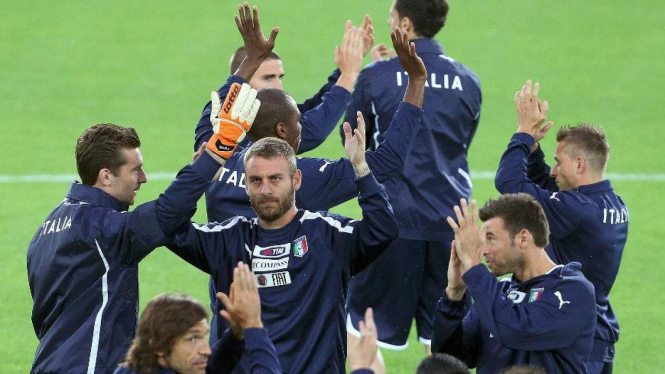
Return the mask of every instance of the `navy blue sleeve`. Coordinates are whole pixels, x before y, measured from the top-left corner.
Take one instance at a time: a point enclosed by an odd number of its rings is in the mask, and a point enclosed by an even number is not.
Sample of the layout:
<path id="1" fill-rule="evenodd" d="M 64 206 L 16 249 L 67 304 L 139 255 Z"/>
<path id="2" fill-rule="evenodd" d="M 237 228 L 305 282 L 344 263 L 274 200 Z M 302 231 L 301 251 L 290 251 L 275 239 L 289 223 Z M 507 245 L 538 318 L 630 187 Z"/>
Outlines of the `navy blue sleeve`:
<path id="1" fill-rule="evenodd" d="M 473 312 L 469 310 L 472 302 L 466 293 L 461 301 L 455 301 L 448 299 L 444 291 L 443 297 L 439 300 L 433 321 L 432 348 L 432 353 L 445 353 L 456 357 L 464 362 L 471 368 L 476 366 L 478 346 L 478 337 L 479 321 Z"/>
<path id="2" fill-rule="evenodd" d="M 343 269 L 350 270 L 351 277 L 360 272 L 382 253 L 398 235 L 399 231 L 398 223 L 388 199 L 383 186 L 379 184 L 371 173 L 356 181 L 359 193 L 358 202 L 362 211 L 362 221 L 351 220 L 347 226 L 335 232 L 335 239 L 334 250 L 343 251 Z M 334 257 L 339 260 L 339 256 Z"/>
<path id="3" fill-rule="evenodd" d="M 328 78 L 327 83 L 323 85 L 319 91 L 311 98 L 306 100 L 302 104 L 298 104 L 298 108 L 301 113 L 304 113 L 311 110 L 320 105 L 325 94 L 330 91 L 340 77 L 341 73 L 338 69 L 335 69 Z"/>
<path id="4" fill-rule="evenodd" d="M 333 207 L 356 197 L 358 192 L 355 181 L 355 174 L 350 162 L 346 159 L 331 161 L 326 159 L 302 158 L 298 160 L 298 168 L 302 171 L 303 179 L 302 187 L 297 194 L 297 206 L 311 211 L 328 210 Z M 403 170 L 410 147 L 417 134 L 422 114 L 422 110 L 408 103 L 401 103 L 385 136 L 385 140 L 376 151 L 367 151 L 366 157 L 369 167 L 378 182 L 383 182 L 401 173 Z"/>
<path id="5" fill-rule="evenodd" d="M 101 227 L 112 227 L 123 224 L 123 231 L 110 239 L 120 241 L 117 246 L 121 260 L 125 263 L 134 263 L 138 262 L 158 246 L 166 244 L 167 237 L 180 227 L 187 224 L 196 211 L 197 202 L 210 185 L 221 165 L 207 154 L 203 154 L 196 162 L 183 168 L 178 174 L 176 178 L 166 190 L 156 201 L 144 204 L 130 213 L 118 214 L 107 214 Z"/>
<path id="6" fill-rule="evenodd" d="M 369 96 L 369 79 L 368 74 L 361 72 L 356 83 L 354 92 L 346 110 L 344 121 L 350 124 L 352 129 L 357 128 L 357 111 L 361 111 L 366 124 L 366 134 L 370 134 L 366 138 L 367 149 L 371 149 L 372 139 L 372 135 L 375 131 L 375 123 L 376 115 L 372 109 L 372 105 Z M 345 140 L 344 132 L 342 126 L 340 126 L 340 133 L 342 144 L 344 144 Z"/>
<path id="7" fill-rule="evenodd" d="M 319 105 L 307 111 L 303 112 L 300 122 L 302 126 L 301 142 L 298 149 L 299 154 L 312 150 L 322 144 L 335 127 L 344 113 L 347 105 L 351 98 L 351 93 L 339 86 L 333 86 L 321 99 Z"/>
<path id="8" fill-rule="evenodd" d="M 209 101 L 204 107 L 204 108 L 195 129 L 195 134 L 194 151 L 197 151 L 201 144 L 209 140 L 213 133 L 212 124 L 210 120 L 211 108 L 211 102 Z M 231 75 L 218 91 L 220 98 L 225 98 L 228 93 L 230 86 L 234 83 L 244 83 L 243 79 L 234 75 Z"/>
<path id="9" fill-rule="evenodd" d="M 206 369 L 206 374 L 222 374 L 231 373 L 239 363 L 245 349 L 245 345 L 243 341 L 236 340 L 230 329 L 227 329 L 219 340 L 215 344 L 212 349 L 212 353 L 208 359 L 208 363 Z"/>
<path id="10" fill-rule="evenodd" d="M 249 357 L 250 370 L 252 374 L 278 374 L 282 373 L 276 350 L 265 329 L 261 328 L 251 328 L 244 331 L 245 339 L 246 353 Z"/>
<path id="11" fill-rule="evenodd" d="M 527 169 L 527 177 L 542 188 L 551 192 L 557 192 L 559 189 L 555 182 L 555 178 L 550 175 L 550 168 L 545 161 L 545 156 L 539 145 L 537 150 L 529 154 Z"/>
<path id="12" fill-rule="evenodd" d="M 586 201 L 579 199 L 575 191 L 551 192 L 543 188 L 528 178 L 527 173 L 527 161 L 534 139 L 529 134 L 521 133 L 515 133 L 512 138 L 507 149 L 502 156 L 498 171 L 495 177 L 495 187 L 501 194 L 522 192 L 533 196 L 542 206 L 547 216 L 551 234 L 557 238 L 565 237 L 577 227 L 582 218 Z"/>
<path id="13" fill-rule="evenodd" d="M 572 332 L 587 330 L 588 319 L 579 317 L 588 315 L 588 310 L 595 310 L 595 299 L 593 293 L 589 294 L 585 286 L 580 282 L 562 280 L 553 287 L 545 290 L 535 303 L 515 303 L 505 296 L 498 281 L 482 263 L 466 271 L 462 277 L 467 286 L 467 292 L 474 300 L 473 307 L 484 327 L 506 347 L 511 349 L 536 351 L 561 349 L 571 345 L 579 337 Z M 569 302 L 562 305 L 556 295 L 558 291 L 561 298 Z"/>

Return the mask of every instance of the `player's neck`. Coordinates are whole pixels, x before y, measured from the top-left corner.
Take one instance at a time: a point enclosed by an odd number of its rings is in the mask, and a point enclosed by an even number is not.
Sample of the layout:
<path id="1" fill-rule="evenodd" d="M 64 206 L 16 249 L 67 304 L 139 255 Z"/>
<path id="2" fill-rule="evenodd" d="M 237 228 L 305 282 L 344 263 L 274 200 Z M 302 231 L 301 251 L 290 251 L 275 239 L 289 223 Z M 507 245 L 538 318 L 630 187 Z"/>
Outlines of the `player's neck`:
<path id="1" fill-rule="evenodd" d="M 269 230 L 275 230 L 280 229 L 289 224 L 293 220 L 297 213 L 297 209 L 294 204 L 285 214 L 278 218 L 272 221 L 268 221 L 264 220 L 259 217 L 259 224 L 261 228 Z"/>
<path id="2" fill-rule="evenodd" d="M 525 256 L 522 268 L 513 273 L 520 282 L 524 282 L 535 277 L 545 274 L 551 270 L 556 265 L 549 257 L 543 248 L 532 250 L 533 253 Z"/>

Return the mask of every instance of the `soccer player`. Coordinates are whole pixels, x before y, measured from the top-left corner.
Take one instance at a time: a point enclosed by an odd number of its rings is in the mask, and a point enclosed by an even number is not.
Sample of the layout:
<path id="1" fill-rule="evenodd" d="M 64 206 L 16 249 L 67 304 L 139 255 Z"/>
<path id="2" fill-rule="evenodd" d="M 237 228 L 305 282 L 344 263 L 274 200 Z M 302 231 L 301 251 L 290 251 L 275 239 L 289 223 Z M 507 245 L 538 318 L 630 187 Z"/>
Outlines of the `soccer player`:
<path id="1" fill-rule="evenodd" d="M 403 169 L 410 146 L 416 136 L 422 114 L 421 108 L 423 100 L 426 70 L 421 59 L 411 50 L 405 33 L 397 29 L 393 34 L 393 43 L 401 63 L 409 74 L 414 78 L 405 91 L 403 102 L 394 116 L 390 130 L 386 133 L 384 143 L 376 150 L 367 153 L 367 162 L 378 181 L 382 182 L 400 173 Z M 349 161 L 345 159 L 334 161 L 316 158 L 298 158 L 297 162 L 304 181 L 303 187 L 296 192 L 297 207 L 312 211 L 327 210 L 341 203 L 355 198 L 358 193 L 353 169 Z M 210 222 L 222 222 L 236 216 L 255 217 L 256 215 L 250 204 L 245 188 L 247 183 L 245 169 L 242 161 L 244 150 L 233 155 L 226 164 L 219 178 L 206 193 L 207 211 Z M 300 114 L 294 100 L 283 91 L 276 89 L 264 89 L 259 92 L 258 97 L 263 103 L 248 137 L 253 141 L 268 137 L 276 137 L 286 140 L 294 150 L 298 150 L 300 139 Z M 197 126 L 197 138 L 204 140 L 211 132 L 212 126 L 205 110 L 202 119 L 199 123 L 208 122 L 207 127 Z M 228 84 L 245 82 L 241 76 L 233 75 L 219 91 L 220 96 L 226 95 Z M 210 284 L 211 309 L 217 310 L 214 285 Z M 216 337 L 216 331 L 221 330 L 215 327 L 217 320 L 213 316 L 211 338 L 212 342 Z"/>
<path id="2" fill-rule="evenodd" d="M 247 84 L 242 88 L 236 84 L 224 104 L 226 110 L 215 115 L 218 122 L 208 146 L 193 164 L 182 169 L 174 183 L 156 200 L 139 206 L 128 212 L 141 185 L 147 181 L 144 171 L 139 138 L 134 129 L 108 124 L 95 125 L 87 129 L 78 139 L 76 149 L 76 164 L 82 183 L 74 182 L 64 200 L 47 218 L 35 234 L 28 248 L 27 265 L 30 290 L 34 302 L 32 314 L 33 326 L 39 342 L 31 373 L 111 373 L 126 353 L 135 330 L 138 305 L 138 262 L 155 248 L 166 243 L 166 237 L 177 227 L 187 223 L 195 211 L 197 202 L 251 125 L 260 104 L 255 98 L 256 94 Z M 276 35 L 275 31 L 270 40 L 255 50 L 243 66 L 257 66 L 270 51 Z M 239 21 L 244 36 L 252 40 L 257 38 L 256 28 Z"/>
<path id="3" fill-rule="evenodd" d="M 544 160 L 544 154 L 538 143 L 552 126 L 551 122 L 545 123 L 549 102 L 540 102 L 538 97 L 539 85 L 532 87 L 530 79 L 515 96 L 518 121 L 518 128 L 502 157 L 495 181 L 496 189 L 502 193 L 526 192 L 537 199 L 543 206 L 551 229 L 550 244 L 547 248 L 548 254 L 557 263 L 580 262 L 584 274 L 595 286 L 598 317 L 593 349 L 588 367 L 589 373 L 611 373 L 615 351 L 614 346 L 619 336 L 619 326 L 609 300 L 609 294 L 617 276 L 623 251 L 627 237 L 629 215 L 628 209 L 620 197 L 616 194 L 610 181 L 604 178 L 604 173 L 610 149 L 604 133 L 600 127 L 587 124 L 561 127 L 556 134 L 557 146 L 554 156 L 555 164 L 551 170 Z"/>
<path id="4" fill-rule="evenodd" d="M 396 111 L 407 84 L 422 79 L 426 91 L 423 107 L 424 113 L 418 133 L 409 151 L 404 171 L 384 183 L 400 225 L 399 237 L 384 254 L 365 271 L 355 277 L 350 287 L 348 308 L 350 340 L 356 334 L 358 321 L 368 306 L 374 309 L 379 335 L 379 347 L 403 350 L 407 345 L 410 327 L 415 316 L 419 340 L 429 349 L 431 333 L 431 319 L 439 296 L 445 287 L 446 279 L 436 270 L 447 265 L 452 234 L 442 218 L 452 214 L 452 207 L 461 197 L 468 198 L 472 192 L 467 161 L 467 152 L 479 121 L 481 98 L 479 80 L 471 70 L 445 54 L 435 36 L 444 25 L 448 10 L 446 0 L 395 0 L 390 9 L 389 25 L 406 29 L 409 40 L 415 43 L 417 53 L 423 60 L 428 73 L 425 77 L 416 77 L 405 70 L 395 58 L 371 64 L 361 72 L 345 120 L 354 125 L 357 110 L 361 112 L 369 125 L 374 127 L 368 134 L 372 150 L 389 137 L 389 123 Z M 375 371 L 382 372 L 383 367 L 375 366 Z"/>
<path id="5" fill-rule="evenodd" d="M 586 373 L 586 363 L 591 349 L 596 320 L 593 285 L 582 275 L 579 263 L 573 262 L 566 265 L 556 265 L 548 256 L 544 248 L 548 243 L 549 228 L 543 209 L 533 197 L 522 193 L 504 195 L 487 203 L 479 212 L 474 200 L 470 212 L 465 199 L 461 199 L 461 209 L 455 205 L 456 222 L 450 217 L 446 218 L 455 233 L 447 275 L 448 285 L 438 305 L 434 318 L 433 352 L 444 352 L 458 357 L 479 374 L 494 373 L 514 364 L 526 364 L 542 367 L 549 373 Z M 498 281 L 496 276 L 512 273 L 512 278 Z M 480 234 L 478 228 L 478 219 L 484 221 Z M 481 256 L 485 257 L 487 267 L 481 263 Z"/>
<path id="6" fill-rule="evenodd" d="M 212 223 L 205 225 L 191 225 L 176 234 L 169 248 L 188 262 L 211 275 L 218 291 L 227 292 L 229 280 L 229 269 L 239 261 L 250 263 L 260 289 L 263 321 L 277 350 L 283 370 L 290 373 L 345 373 L 345 312 L 346 292 L 350 278 L 381 254 L 390 241 L 396 237 L 398 229 L 397 222 L 383 189 L 373 176 L 365 159 L 364 130 L 362 125 L 353 133 L 347 125 L 345 150 L 355 176 L 363 219 L 355 220 L 323 212 L 313 212 L 296 208 L 295 193 L 303 184 L 302 172 L 298 170 L 293 147 L 285 141 L 272 137 L 266 137 L 254 143 L 244 152 L 244 162 L 246 177 L 246 190 L 258 218 L 235 217 L 223 223 Z M 240 363 L 244 372 L 250 371 L 245 358 Z M 218 336 L 222 333 L 218 325 Z"/>
<path id="7" fill-rule="evenodd" d="M 221 295 L 223 302 L 227 307 L 224 312 L 224 316 L 232 326 L 212 349 L 205 338 L 209 331 L 207 320 L 208 313 L 202 304 L 186 295 L 162 294 L 152 299 L 145 308 L 138 323 L 138 330 L 124 363 L 113 374 L 198 374 L 211 373 L 220 374 L 232 372 L 241 356 L 246 355 L 251 363 L 252 373 L 282 373 L 275 350 L 260 319 L 261 310 L 260 299 L 254 277 L 247 265 L 240 263 L 234 270 L 231 296 Z"/>
<path id="8" fill-rule="evenodd" d="M 360 70 L 363 58 L 372 47 L 374 39 L 374 32 L 371 19 L 367 14 L 360 28 L 353 28 L 351 22 L 347 20 L 347 25 L 343 43 L 335 49 L 335 62 L 338 68 L 328 77 L 328 81 L 313 97 L 298 105 L 298 109 L 302 116 L 300 121 L 302 125 L 301 144 L 296 153 L 300 154 L 312 150 L 321 144 L 335 127 L 344 113 L 349 102 Z M 283 90 L 282 80 L 285 74 L 282 59 L 273 51 L 259 67 L 255 74 L 247 83 L 257 90 L 271 88 Z M 247 50 L 244 46 L 237 49 L 230 60 L 230 75 L 234 74 L 247 54 Z M 210 102 L 204 110 L 210 110 Z M 195 148 L 200 143 L 197 138 Z"/>

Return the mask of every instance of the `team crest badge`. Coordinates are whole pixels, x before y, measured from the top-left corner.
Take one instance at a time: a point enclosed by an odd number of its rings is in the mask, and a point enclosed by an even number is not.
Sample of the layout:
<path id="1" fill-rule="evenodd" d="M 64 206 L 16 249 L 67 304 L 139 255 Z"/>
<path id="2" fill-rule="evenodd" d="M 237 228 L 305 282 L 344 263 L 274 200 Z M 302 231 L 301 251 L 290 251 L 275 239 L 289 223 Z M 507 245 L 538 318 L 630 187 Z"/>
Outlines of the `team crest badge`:
<path id="1" fill-rule="evenodd" d="M 301 236 L 300 238 L 296 239 L 293 243 L 293 252 L 296 257 L 303 257 L 308 251 L 308 245 L 307 241 L 306 236 Z"/>
<path id="2" fill-rule="evenodd" d="M 535 301 L 538 300 L 544 291 L 544 288 L 535 288 L 530 291 L 528 302 L 530 303 Z"/>

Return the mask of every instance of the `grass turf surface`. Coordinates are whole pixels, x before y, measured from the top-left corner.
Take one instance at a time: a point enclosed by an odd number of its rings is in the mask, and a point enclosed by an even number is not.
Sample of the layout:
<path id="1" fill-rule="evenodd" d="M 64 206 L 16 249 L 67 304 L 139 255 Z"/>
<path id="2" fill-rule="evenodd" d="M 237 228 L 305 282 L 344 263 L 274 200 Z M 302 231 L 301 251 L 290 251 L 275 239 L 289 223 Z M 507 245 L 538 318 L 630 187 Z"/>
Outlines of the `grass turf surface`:
<path id="1" fill-rule="evenodd" d="M 176 172 L 191 156 L 194 125 L 211 89 L 216 89 L 228 75 L 228 57 L 241 42 L 232 18 L 236 8 L 233 2 L 32 1 L 16 2 L 0 2 L 0 110 L 3 114 L 0 175 L 75 174 L 73 153 L 76 137 L 89 125 L 103 121 L 136 127 L 141 136 L 149 181 L 151 172 Z M 583 121 L 604 124 L 613 150 L 607 172 L 665 174 L 665 165 L 657 151 L 664 133 L 659 122 L 665 115 L 660 86 L 665 79 L 662 21 L 665 5 L 658 1 L 532 1 L 490 2 L 453 0 L 446 27 L 439 35 L 447 54 L 477 71 L 483 86 L 483 114 L 470 154 L 472 171 L 493 171 L 515 127 L 512 96 L 529 76 L 543 83 L 542 96 L 550 101 L 550 117 L 556 125 Z M 615 364 L 616 372 L 653 372 L 665 364 L 660 348 L 665 320 L 659 311 L 665 303 L 661 287 L 665 262 L 659 254 L 659 242 L 665 235 L 661 219 L 663 181 L 614 181 L 615 188 L 628 204 L 631 214 L 630 232 L 619 277 L 610 296 L 622 328 Z M 30 321 L 31 302 L 25 268 L 26 247 L 37 228 L 68 191 L 68 183 L 0 183 L 0 254 L 0 342 L 0 373 L 28 373 L 37 343 Z M 365 12 L 374 17 L 378 42 L 389 43 L 387 20 L 390 1 L 339 1 L 332 2 L 260 1 L 263 27 L 281 26 L 276 49 L 283 58 L 286 70 L 285 89 L 300 102 L 317 90 L 333 68 L 333 47 L 340 42 L 347 17 L 358 23 Z M 166 251 L 157 250 L 141 264 L 141 306 L 157 293 L 167 291 L 188 292 L 203 301 L 207 296 L 207 277 Z M 421 345 L 412 337 L 410 348 L 401 352 L 383 352 L 390 372 L 411 373 L 423 355 Z M 325 144 L 310 154 L 334 159 L 344 154 L 335 132 Z M 474 197 L 481 202 L 497 194 L 490 180 L 474 178 Z M 153 181 L 142 187 L 138 202 L 152 200 L 168 185 L 165 181 Z M 353 201 L 336 208 L 337 212 L 358 217 L 358 207 Z M 555 150 L 552 136 L 543 143 L 548 157 Z M 203 204 L 195 220 L 205 221 Z"/>

